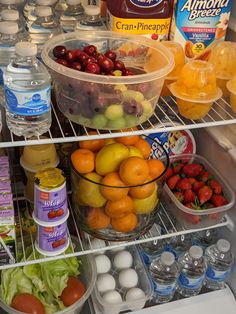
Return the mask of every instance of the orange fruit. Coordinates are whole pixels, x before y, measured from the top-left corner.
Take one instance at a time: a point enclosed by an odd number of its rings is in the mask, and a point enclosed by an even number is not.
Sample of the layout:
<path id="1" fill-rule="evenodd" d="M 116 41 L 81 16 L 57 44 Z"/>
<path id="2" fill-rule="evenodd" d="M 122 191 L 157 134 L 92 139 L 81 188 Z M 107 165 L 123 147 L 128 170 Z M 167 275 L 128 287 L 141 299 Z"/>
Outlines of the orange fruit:
<path id="1" fill-rule="evenodd" d="M 105 206 L 105 212 L 109 217 L 114 218 L 119 218 L 124 216 L 128 214 L 133 212 L 133 208 L 134 208 L 132 199 L 128 196 L 125 196 L 125 197 L 119 200 L 115 201 L 108 201 Z"/>
<path id="2" fill-rule="evenodd" d="M 110 223 L 110 217 L 108 217 L 105 213 L 103 208 L 101 207 L 96 207 L 98 208 L 93 208 L 89 209 L 89 212 L 87 218 L 87 222 L 88 226 L 92 229 L 103 229 L 108 227 Z"/>
<path id="3" fill-rule="evenodd" d="M 112 144 L 116 142 L 115 139 L 111 138 L 108 138 L 103 141 L 105 141 L 105 145 L 107 145 Z"/>
<path id="4" fill-rule="evenodd" d="M 87 149 L 83 149 L 82 148 L 75 150 L 71 155 L 71 161 L 74 167 L 78 172 L 83 174 L 88 173 L 93 171 L 95 167 L 95 156 L 93 152 Z"/>
<path id="5" fill-rule="evenodd" d="M 140 137 L 138 141 L 133 145 L 140 150 L 144 158 L 147 159 L 149 158 L 151 151 L 151 147 L 149 143 L 144 139 Z"/>
<path id="6" fill-rule="evenodd" d="M 118 172 L 110 172 L 112 173 L 108 173 L 101 181 L 101 184 L 112 186 L 114 186 L 115 187 L 111 187 L 101 186 L 100 189 L 101 194 L 108 200 L 114 201 L 119 200 L 123 198 L 127 195 L 129 190 L 128 188 L 123 188 L 126 187 L 126 186 L 122 180 L 121 180 Z"/>
<path id="7" fill-rule="evenodd" d="M 92 139 L 90 140 L 81 140 L 79 143 L 80 148 L 88 149 L 94 152 L 95 151 L 99 151 L 105 144 L 105 140 L 103 139 Z M 95 131 L 89 131 L 88 134 L 91 135 L 96 135 L 99 134 Z"/>
<path id="8" fill-rule="evenodd" d="M 122 161 L 120 165 L 119 173 L 121 180 L 125 183 L 129 185 L 136 185 L 143 184 L 147 179 L 149 175 L 149 168 L 146 160 L 143 159 L 139 157 L 133 156 Z"/>
<path id="9" fill-rule="evenodd" d="M 154 179 L 158 177 L 163 173 L 165 169 L 165 165 L 164 164 L 161 160 L 155 159 L 149 159 L 151 160 L 147 160 L 148 165 L 149 169 L 149 174 L 152 179 Z"/>
<path id="10" fill-rule="evenodd" d="M 120 137 L 116 138 L 116 142 L 121 143 L 128 146 L 129 145 L 133 145 L 138 142 L 139 138 L 139 136 L 137 135 L 132 135 L 134 136 L 130 136 Z"/>
<path id="11" fill-rule="evenodd" d="M 155 188 L 155 182 L 151 182 L 151 183 L 147 183 L 144 185 L 139 186 L 131 188 L 130 187 L 129 194 L 130 196 L 136 199 L 144 199 L 150 196 L 154 192 Z M 149 180 L 147 180 L 147 182 L 151 181 Z"/>
<path id="12" fill-rule="evenodd" d="M 135 229 L 138 223 L 138 221 L 137 217 L 134 213 L 130 213 L 130 214 L 124 216 L 120 218 L 112 218 L 111 220 L 111 224 L 114 230 L 118 231 L 119 232 L 129 232 Z"/>

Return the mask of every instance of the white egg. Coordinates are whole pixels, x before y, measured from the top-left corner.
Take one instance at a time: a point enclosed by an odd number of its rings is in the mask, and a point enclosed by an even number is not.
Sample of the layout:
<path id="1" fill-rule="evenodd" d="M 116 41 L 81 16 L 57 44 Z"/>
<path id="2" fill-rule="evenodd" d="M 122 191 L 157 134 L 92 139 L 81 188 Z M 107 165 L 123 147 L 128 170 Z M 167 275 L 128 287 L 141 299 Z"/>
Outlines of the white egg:
<path id="1" fill-rule="evenodd" d="M 122 298 L 119 292 L 114 290 L 112 291 L 106 291 L 108 292 L 104 293 L 103 298 L 104 301 L 109 304 L 113 304 L 122 303 Z"/>
<path id="2" fill-rule="evenodd" d="M 91 241 L 91 245 L 92 249 L 100 249 L 104 247 L 106 247 L 106 245 L 105 241 L 104 241 L 100 239 L 94 239 Z M 95 253 L 97 254 L 104 254 L 105 252 L 105 250 L 101 250 L 98 252 Z"/>
<path id="3" fill-rule="evenodd" d="M 144 292 L 144 291 L 139 288 L 132 288 L 128 290 L 125 297 L 125 300 L 130 303 L 130 307 L 129 305 L 130 310 L 134 311 L 135 310 L 141 309 L 145 306 L 146 300 L 146 296 Z"/>
<path id="4" fill-rule="evenodd" d="M 110 290 L 114 290 L 116 285 L 116 284 L 115 280 L 113 276 L 109 274 L 100 274 L 97 279 L 97 283 L 96 283 L 98 291 L 101 293 L 102 293 L 106 292 Z"/>
<path id="5" fill-rule="evenodd" d="M 97 273 L 99 274 L 103 274 L 109 272 L 111 268 L 111 262 L 109 258 L 105 255 L 98 255 L 95 257 L 95 261 L 97 269 Z"/>
<path id="6" fill-rule="evenodd" d="M 123 251 L 125 248 L 125 246 L 120 246 L 115 248 L 114 248 L 110 250 L 110 251 L 115 253 L 121 251 Z M 122 241 L 121 243 L 121 241 L 117 241 L 116 243 L 117 245 L 120 244 L 124 244 L 126 243 Z M 111 244 L 112 246 L 112 243 Z"/>
<path id="7" fill-rule="evenodd" d="M 129 269 L 125 269 L 120 272 L 118 278 L 120 286 L 127 289 L 132 288 L 137 286 L 138 282 L 138 277 L 137 273 L 134 269 L 130 268 Z"/>
<path id="8" fill-rule="evenodd" d="M 132 266 L 133 262 L 133 258 L 130 252 L 124 250 L 117 253 L 116 254 L 114 257 L 113 264 L 116 269 L 121 270 L 126 268 L 130 268 Z"/>

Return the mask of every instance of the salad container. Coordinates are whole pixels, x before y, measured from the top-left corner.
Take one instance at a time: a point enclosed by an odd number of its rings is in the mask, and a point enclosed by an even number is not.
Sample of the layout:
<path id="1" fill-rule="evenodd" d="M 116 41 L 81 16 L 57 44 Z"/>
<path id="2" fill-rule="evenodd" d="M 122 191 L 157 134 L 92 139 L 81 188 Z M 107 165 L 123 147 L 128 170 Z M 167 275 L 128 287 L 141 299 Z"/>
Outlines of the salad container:
<path id="1" fill-rule="evenodd" d="M 187 229 L 193 229 L 206 228 L 213 225 L 219 223 L 228 210 L 232 208 L 235 202 L 235 196 L 233 191 L 229 185 L 218 171 L 203 157 L 199 155 L 195 154 L 184 154 L 178 156 L 170 157 L 170 163 L 181 161 L 200 164 L 204 166 L 209 173 L 221 184 L 223 193 L 228 202 L 227 204 L 219 207 L 215 207 L 207 209 L 195 209 L 189 208 L 185 206 L 178 200 L 170 189 L 166 183 L 163 191 L 162 199 L 166 206 L 172 213 L 183 227 Z"/>

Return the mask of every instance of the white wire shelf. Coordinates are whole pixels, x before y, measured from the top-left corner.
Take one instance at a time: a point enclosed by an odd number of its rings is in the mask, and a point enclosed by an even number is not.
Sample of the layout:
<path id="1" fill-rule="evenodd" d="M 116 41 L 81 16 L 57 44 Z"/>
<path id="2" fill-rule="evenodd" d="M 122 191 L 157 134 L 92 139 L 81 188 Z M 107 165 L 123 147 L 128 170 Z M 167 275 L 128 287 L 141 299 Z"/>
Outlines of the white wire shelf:
<path id="1" fill-rule="evenodd" d="M 151 118 L 143 124 L 138 126 L 138 130 L 133 129 L 129 132 L 101 131 L 97 130 L 98 134 L 92 135 L 88 134 L 89 129 L 86 128 L 72 122 L 63 116 L 53 104 L 52 107 L 52 111 L 53 121 L 52 126 L 49 132 L 45 134 L 48 138 L 41 138 L 29 139 L 13 135 L 7 128 L 3 128 L 2 135 L 2 140 L 0 143 L 0 147 L 12 147 L 30 145 L 53 143 L 60 143 L 73 142 L 81 140 L 83 135 L 83 139 L 108 138 L 128 135 L 133 134 L 146 134 L 167 131 L 171 131 L 187 129 L 194 129 L 199 128 L 232 124 L 236 123 L 236 114 L 232 112 L 230 105 L 226 100 L 222 99 L 215 102 L 211 110 L 204 118 L 195 121 L 186 119 L 180 116 L 176 104 L 175 99 L 171 97 L 160 98 L 159 103 L 157 105 L 155 112 Z M 167 125 L 163 122 L 168 122 L 168 127 Z"/>

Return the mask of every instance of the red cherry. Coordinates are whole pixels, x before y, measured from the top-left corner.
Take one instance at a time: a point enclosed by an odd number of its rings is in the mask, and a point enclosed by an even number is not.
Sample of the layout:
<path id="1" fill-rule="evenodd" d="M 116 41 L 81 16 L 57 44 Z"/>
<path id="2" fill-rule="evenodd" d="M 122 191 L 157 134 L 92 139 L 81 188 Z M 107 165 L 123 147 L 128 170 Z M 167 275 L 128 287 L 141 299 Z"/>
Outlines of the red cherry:
<path id="1" fill-rule="evenodd" d="M 91 56 L 93 56 L 93 53 L 96 52 L 97 52 L 97 48 L 93 45 L 87 45 L 89 46 L 85 46 L 83 49 L 84 52 Z"/>
<path id="2" fill-rule="evenodd" d="M 89 57 L 88 54 L 84 53 L 86 52 L 82 52 L 78 55 L 78 59 L 82 65 L 84 64 Z"/>
<path id="3" fill-rule="evenodd" d="M 98 64 L 96 63 L 88 63 L 85 69 L 85 73 L 86 72 L 94 74 L 100 74 L 101 72 L 101 70 Z"/>
<path id="4" fill-rule="evenodd" d="M 125 66 L 123 62 L 119 60 L 115 60 L 117 61 L 114 61 L 114 70 L 118 70 L 122 71 L 125 70 Z"/>
<path id="5" fill-rule="evenodd" d="M 53 54 L 55 58 L 64 59 L 66 56 L 66 52 L 67 50 L 65 46 L 60 45 L 55 47 L 54 46 L 53 53 Z"/>
<path id="6" fill-rule="evenodd" d="M 78 59 L 80 54 L 84 51 L 81 51 L 83 50 L 77 49 L 73 51 L 75 52 L 74 53 L 77 60 Z"/>
<path id="7" fill-rule="evenodd" d="M 128 69 L 126 69 L 122 71 L 123 76 L 130 76 L 134 75 L 134 72 Z"/>
<path id="8" fill-rule="evenodd" d="M 76 58 L 75 51 L 71 50 L 67 50 L 66 55 L 66 59 L 68 62 L 72 62 L 76 60 Z"/>
<path id="9" fill-rule="evenodd" d="M 116 53 L 114 51 L 110 50 L 108 50 L 105 54 L 106 57 L 110 59 L 114 62 L 116 59 Z"/>
<path id="10" fill-rule="evenodd" d="M 83 67 L 85 67 L 90 63 L 97 63 L 97 60 L 94 58 L 89 56 L 89 57 L 83 60 L 82 63 Z"/>
<path id="11" fill-rule="evenodd" d="M 98 63 L 102 71 L 105 71 L 103 72 L 107 73 L 111 72 L 114 68 L 114 63 L 108 58 L 104 57 L 103 59 L 98 60 Z"/>
<path id="12" fill-rule="evenodd" d="M 57 59 L 54 61 L 60 64 L 65 66 L 69 66 L 69 64 L 66 60 L 62 59 Z"/>
<path id="13" fill-rule="evenodd" d="M 72 68 L 78 71 L 81 71 L 82 67 L 80 63 L 78 62 L 74 62 L 71 64 L 71 68 Z"/>
<path id="14" fill-rule="evenodd" d="M 155 33 L 151 35 L 151 39 L 156 40 L 157 40 L 159 36 L 157 35 L 159 34 L 155 34 Z"/>
<path id="15" fill-rule="evenodd" d="M 106 58 L 103 54 L 99 53 L 95 54 L 93 56 L 98 62 L 104 59 L 105 58 Z"/>

